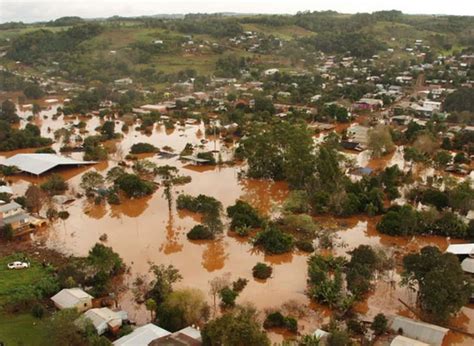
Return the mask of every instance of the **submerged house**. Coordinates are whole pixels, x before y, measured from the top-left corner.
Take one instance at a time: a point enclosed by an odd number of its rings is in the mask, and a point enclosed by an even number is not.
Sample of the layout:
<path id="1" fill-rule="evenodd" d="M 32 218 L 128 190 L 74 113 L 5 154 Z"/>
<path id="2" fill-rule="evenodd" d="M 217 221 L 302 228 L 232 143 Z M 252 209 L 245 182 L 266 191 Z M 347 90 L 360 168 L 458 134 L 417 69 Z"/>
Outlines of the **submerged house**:
<path id="1" fill-rule="evenodd" d="M 51 298 L 57 308 L 61 310 L 74 308 L 81 312 L 85 311 L 92 308 L 92 303 L 93 297 L 81 289 L 79 288 L 70 288 L 68 289 L 63 289 Z"/>
<path id="2" fill-rule="evenodd" d="M 27 233 L 33 230 L 35 226 L 39 226 L 47 222 L 41 219 L 36 218 L 27 213 L 22 207 L 21 205 L 13 201 L 9 203 L 4 204 L 0 204 L 0 229 L 7 225 L 11 226 L 14 232 L 13 236 L 19 236 Z"/>

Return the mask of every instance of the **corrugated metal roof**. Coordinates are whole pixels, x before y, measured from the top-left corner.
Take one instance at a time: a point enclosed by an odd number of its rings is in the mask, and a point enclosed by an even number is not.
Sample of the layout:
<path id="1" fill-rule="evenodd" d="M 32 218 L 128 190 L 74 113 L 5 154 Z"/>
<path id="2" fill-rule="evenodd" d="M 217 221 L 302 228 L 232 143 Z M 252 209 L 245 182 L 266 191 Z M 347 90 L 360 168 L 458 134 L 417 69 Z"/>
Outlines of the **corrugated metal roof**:
<path id="1" fill-rule="evenodd" d="M 22 171 L 25 172 L 37 175 L 39 175 L 58 166 L 69 165 L 78 165 L 93 164 L 97 162 L 91 161 L 83 161 L 75 160 L 65 157 L 54 154 L 40 154 L 18 154 L 11 157 L 2 162 L 2 165 L 9 166 L 15 166 Z"/>
<path id="2" fill-rule="evenodd" d="M 133 332 L 114 341 L 112 345 L 119 346 L 146 346 L 152 341 L 158 338 L 165 336 L 172 334 L 171 333 L 151 323 L 150 323 L 143 326 L 136 328 Z"/>
<path id="3" fill-rule="evenodd" d="M 427 343 L 433 345 L 441 346 L 444 338 L 448 331 L 448 329 L 439 326 L 426 323 L 422 322 L 399 316 L 396 316 L 393 321 L 390 328 L 396 332 L 402 331 L 404 336 Z"/>

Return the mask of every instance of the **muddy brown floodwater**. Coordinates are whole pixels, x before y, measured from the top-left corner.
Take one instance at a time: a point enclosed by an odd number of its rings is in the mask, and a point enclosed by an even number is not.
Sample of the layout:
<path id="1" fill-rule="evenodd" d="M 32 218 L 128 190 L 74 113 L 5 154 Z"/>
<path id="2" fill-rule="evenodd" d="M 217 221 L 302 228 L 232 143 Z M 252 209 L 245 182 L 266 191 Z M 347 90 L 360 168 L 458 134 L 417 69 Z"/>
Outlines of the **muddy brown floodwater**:
<path id="1" fill-rule="evenodd" d="M 147 275 L 150 264 L 173 264 L 182 273 L 183 279 L 177 286 L 198 288 L 207 294 L 210 303 L 209 280 L 229 273 L 232 280 L 242 277 L 250 281 L 237 299 L 238 303 L 252 302 L 259 310 L 280 307 L 285 304 L 287 311 L 298 311 L 301 333 L 309 333 L 329 320 L 330 310 L 311 302 L 305 294 L 307 275 L 307 255 L 298 252 L 277 256 L 268 256 L 253 248 L 248 239 L 239 237 L 226 231 L 216 240 L 195 242 L 186 238 L 187 231 L 199 221 L 199 215 L 176 210 L 174 204 L 170 212 L 162 190 L 158 189 L 152 196 L 131 200 L 124 200 L 121 205 L 111 206 L 107 204 L 97 205 L 83 198 L 61 207 L 71 214 L 67 220 L 57 221 L 32 236 L 34 243 L 69 254 L 84 256 L 103 233 L 107 234 L 106 245 L 111 246 L 124 260 L 131 270 L 124 280 L 125 288 L 119 298 L 119 303 L 137 323 L 146 323 L 150 316 L 143 306 L 135 303 L 130 288 L 137 275 Z M 247 201 L 267 215 L 274 215 L 288 194 L 286 183 L 238 178 L 243 166 L 197 167 L 184 164 L 175 158 L 163 159 L 149 155 L 148 159 L 160 165 L 173 165 L 179 168 L 180 174 L 192 176 L 192 183 L 172 188 L 175 197 L 180 193 L 210 195 L 222 202 L 225 208 L 239 199 Z M 181 151 L 188 142 L 210 150 L 220 150 L 224 159 L 232 157 L 232 152 L 219 142 L 205 136 L 204 125 L 177 126 L 173 131 L 166 131 L 163 126 L 156 125 L 149 136 L 134 129 L 135 123 L 122 139 L 108 142 L 107 146 L 113 149 L 109 161 L 100 163 L 92 167 L 77 168 L 58 171 L 68 182 L 73 190 L 80 191 L 79 184 L 82 174 L 89 169 L 95 169 L 103 174 L 122 160 L 134 143 L 143 142 L 151 143 L 158 147 L 170 146 L 177 152 Z M 322 226 L 335 229 L 342 247 L 336 247 L 334 253 L 341 255 L 363 243 L 384 248 L 396 257 L 408 251 L 414 251 L 426 245 L 433 244 L 444 250 L 448 244 L 444 238 L 430 237 L 397 238 L 380 235 L 375 229 L 377 218 L 357 217 L 342 219 L 322 217 L 317 218 Z M 380 311 L 389 314 L 409 314 L 398 301 L 398 297 L 412 304 L 414 297 L 405 289 L 381 279 L 376 282 L 377 290 L 356 307 L 358 312 L 371 318 Z M 42 135 L 53 138 L 54 131 L 82 121 L 86 122 L 86 132 L 80 135 L 94 134 L 101 121 L 98 117 L 59 117 L 54 121 L 52 117 L 60 103 L 51 105 L 32 121 L 41 128 Z M 48 177 L 38 178 L 22 175 L 7 178 L 15 193 L 22 195 L 30 183 L 39 183 Z M 270 263 L 274 269 L 272 278 L 263 282 L 252 279 L 251 269 L 258 261 Z M 364 152 L 356 158 L 379 170 L 399 159 L 399 153 L 374 161 L 369 160 Z M 456 325 L 473 330 L 474 309 L 468 305 L 456 321 Z M 459 334 L 451 334 L 447 345 L 468 345 L 474 342 Z M 289 335 L 281 332 L 270 332 L 271 340 L 277 343 Z M 32 152 L 33 150 L 0 153 L 4 158 L 20 152 Z M 28 110 L 20 109 L 20 115 L 25 118 L 32 113 Z M 116 131 L 120 132 L 123 122 L 116 120 Z M 57 151 L 63 144 L 59 142 L 52 145 Z M 72 157 L 81 159 L 82 153 L 72 153 Z M 400 279 L 397 271 L 392 275 L 395 282 Z M 27 121 L 22 121 L 19 126 L 24 127 Z M 80 132 L 76 129 L 72 139 Z M 201 139 L 209 140 L 202 145 Z"/>

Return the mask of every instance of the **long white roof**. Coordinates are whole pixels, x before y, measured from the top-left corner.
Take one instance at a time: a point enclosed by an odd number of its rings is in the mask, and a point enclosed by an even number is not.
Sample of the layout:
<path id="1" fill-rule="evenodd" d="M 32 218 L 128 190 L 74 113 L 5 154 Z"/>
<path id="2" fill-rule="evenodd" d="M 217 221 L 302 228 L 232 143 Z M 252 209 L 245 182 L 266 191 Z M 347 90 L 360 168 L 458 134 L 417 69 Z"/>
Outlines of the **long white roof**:
<path id="1" fill-rule="evenodd" d="M 394 338 L 390 344 L 390 346 L 429 346 L 429 344 L 412 339 L 399 335 Z"/>
<path id="2" fill-rule="evenodd" d="M 455 244 L 449 245 L 445 252 L 448 252 L 457 255 L 467 255 L 474 254 L 474 243 L 469 243 L 471 244 Z"/>
<path id="3" fill-rule="evenodd" d="M 441 346 L 443 342 L 445 336 L 449 330 L 445 328 L 436 325 L 430 324 L 423 322 L 414 320 L 400 316 L 396 316 L 393 320 L 391 325 L 391 329 L 396 332 L 402 330 L 404 336 L 413 339 L 421 341 L 430 345 Z"/>
<path id="4" fill-rule="evenodd" d="M 125 336 L 124 336 L 113 342 L 113 345 L 118 346 L 146 346 L 154 340 L 171 334 L 171 333 L 151 323 L 142 326 L 137 328 L 131 333 Z"/>
<path id="5" fill-rule="evenodd" d="M 22 171 L 25 172 L 37 175 L 39 175 L 58 166 L 69 165 L 76 165 L 93 164 L 97 162 L 91 161 L 85 161 L 75 160 L 62 156 L 54 154 L 38 153 L 33 154 L 18 154 L 11 157 L 3 161 L 1 165 L 10 166 L 15 166 Z"/>

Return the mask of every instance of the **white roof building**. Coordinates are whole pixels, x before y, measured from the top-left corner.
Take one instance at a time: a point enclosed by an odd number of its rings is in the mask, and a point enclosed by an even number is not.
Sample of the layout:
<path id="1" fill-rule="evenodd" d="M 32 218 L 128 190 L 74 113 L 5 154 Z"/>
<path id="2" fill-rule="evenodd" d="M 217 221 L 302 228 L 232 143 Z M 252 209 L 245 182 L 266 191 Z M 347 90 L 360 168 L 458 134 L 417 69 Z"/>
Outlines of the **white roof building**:
<path id="1" fill-rule="evenodd" d="M 114 341 L 112 345 L 119 346 L 147 346 L 152 341 L 161 337 L 166 336 L 171 334 L 171 333 L 151 323 L 150 323 L 143 326 L 136 328 L 133 332 Z"/>
<path id="2" fill-rule="evenodd" d="M 40 175 L 56 167 L 61 166 L 75 166 L 93 164 L 97 162 L 91 161 L 85 161 L 75 160 L 65 157 L 54 154 L 34 153 L 36 154 L 18 154 L 11 157 L 3 161 L 1 164 L 5 166 L 15 166 L 21 171 L 36 175 Z"/>
<path id="3" fill-rule="evenodd" d="M 390 346 L 429 346 L 429 344 L 412 339 L 399 335 L 394 338 L 390 344 Z"/>
<path id="4" fill-rule="evenodd" d="M 94 308 L 87 311 L 78 319 L 79 325 L 84 319 L 88 319 L 92 322 L 99 336 L 105 333 L 108 329 L 112 330 L 116 330 L 120 328 L 122 324 L 122 321 L 128 318 L 126 311 L 119 311 L 117 312 L 105 307 L 103 308 Z"/>
<path id="5" fill-rule="evenodd" d="M 435 325 L 422 322 L 399 316 L 396 316 L 391 324 L 390 328 L 395 332 L 402 332 L 404 336 L 413 339 L 421 341 L 430 345 L 441 346 L 445 337 L 449 330 L 445 328 Z"/>
<path id="6" fill-rule="evenodd" d="M 445 252 L 448 252 L 457 255 L 466 255 L 471 256 L 469 255 L 474 255 L 474 243 L 469 243 L 471 244 L 455 244 L 449 245 Z"/>
<path id="7" fill-rule="evenodd" d="M 76 308 L 80 311 L 84 311 L 92 307 L 92 301 L 93 297 L 79 288 L 71 288 L 67 289 L 63 289 L 51 298 L 57 308 L 62 309 Z"/>

